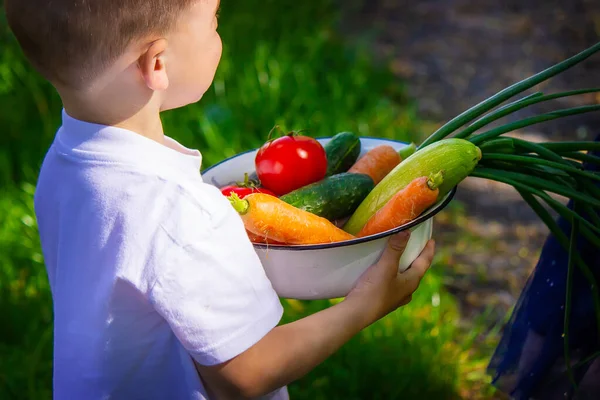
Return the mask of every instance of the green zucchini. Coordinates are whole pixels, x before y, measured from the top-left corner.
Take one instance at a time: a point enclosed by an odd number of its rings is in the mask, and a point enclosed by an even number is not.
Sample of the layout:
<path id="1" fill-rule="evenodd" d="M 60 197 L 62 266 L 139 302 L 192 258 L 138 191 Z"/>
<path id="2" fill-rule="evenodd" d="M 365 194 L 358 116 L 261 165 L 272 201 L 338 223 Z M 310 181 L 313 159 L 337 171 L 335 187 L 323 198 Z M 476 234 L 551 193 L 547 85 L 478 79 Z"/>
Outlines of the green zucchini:
<path id="1" fill-rule="evenodd" d="M 327 163 L 328 163 L 326 176 L 330 176 L 348 171 L 350 168 L 357 160 L 361 150 L 361 143 L 359 138 L 354 134 L 350 132 L 341 132 L 332 137 L 332 139 L 324 145 L 327 157 Z"/>
<path id="2" fill-rule="evenodd" d="M 303 187 L 289 193 L 280 197 L 281 200 L 298 208 L 312 213 L 325 218 L 331 221 L 347 217 L 351 215 L 374 187 L 374 182 L 370 177 L 364 174 L 340 173 Z"/>
<path id="3" fill-rule="evenodd" d="M 413 180 L 419 177 L 426 176 L 441 170 L 444 175 L 444 181 L 439 188 L 439 199 L 443 198 L 449 191 L 467 177 L 474 169 L 481 158 L 481 150 L 469 141 L 463 139 L 451 138 L 438 141 L 417 151 L 402 162 L 389 173 L 368 195 L 354 212 L 343 228 L 348 233 L 357 234 L 371 217 L 393 197 L 397 192 L 405 187 Z"/>

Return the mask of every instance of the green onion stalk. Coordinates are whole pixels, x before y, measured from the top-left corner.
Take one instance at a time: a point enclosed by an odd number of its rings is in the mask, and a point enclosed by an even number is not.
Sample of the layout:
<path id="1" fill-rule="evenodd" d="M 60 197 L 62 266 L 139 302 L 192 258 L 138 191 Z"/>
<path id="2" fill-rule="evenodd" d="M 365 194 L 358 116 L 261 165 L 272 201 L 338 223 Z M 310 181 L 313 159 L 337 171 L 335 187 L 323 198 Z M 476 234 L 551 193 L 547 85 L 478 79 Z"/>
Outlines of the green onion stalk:
<path id="1" fill-rule="evenodd" d="M 600 42 L 585 50 L 547 69 L 504 89 L 452 119 L 432 134 L 418 146 L 417 151 L 449 137 L 467 140 L 479 147 L 482 157 L 470 176 L 504 183 L 513 186 L 549 229 L 569 254 L 566 282 L 565 316 L 564 323 L 564 347 L 568 377 L 577 390 L 570 360 L 569 347 L 569 325 L 572 301 L 572 285 L 574 268 L 578 268 L 590 284 L 594 303 L 599 346 L 600 342 L 600 296 L 596 279 L 591 269 L 578 254 L 575 240 L 580 234 L 600 250 L 600 189 L 597 185 L 600 180 L 600 172 L 585 170 L 582 162 L 600 165 L 600 158 L 587 152 L 600 150 L 600 143 L 589 141 L 542 142 L 536 143 L 504 135 L 515 130 L 552 120 L 600 110 L 599 104 L 560 109 L 508 123 L 488 129 L 489 124 L 529 106 L 556 99 L 600 92 L 599 88 L 582 89 L 550 94 L 536 92 L 503 105 L 512 98 L 585 60 L 600 50 Z M 548 207 L 572 224 L 569 236 L 563 232 L 549 212 Z M 571 209 L 552 197 L 552 193 L 571 199 L 574 205 Z"/>

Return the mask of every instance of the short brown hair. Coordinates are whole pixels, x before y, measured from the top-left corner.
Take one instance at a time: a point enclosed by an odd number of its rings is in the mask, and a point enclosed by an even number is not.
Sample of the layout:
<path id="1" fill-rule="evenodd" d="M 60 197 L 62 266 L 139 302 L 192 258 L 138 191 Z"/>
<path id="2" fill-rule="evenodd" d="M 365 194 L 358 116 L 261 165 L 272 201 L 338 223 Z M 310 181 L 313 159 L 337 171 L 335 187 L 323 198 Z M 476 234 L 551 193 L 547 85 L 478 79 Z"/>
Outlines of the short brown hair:
<path id="1" fill-rule="evenodd" d="M 73 88 L 82 88 L 121 55 L 133 40 L 152 34 L 164 34 L 171 28 L 178 18 L 195 0 L 4 0 L 8 23 L 25 55 L 36 69 L 50 82 Z"/>

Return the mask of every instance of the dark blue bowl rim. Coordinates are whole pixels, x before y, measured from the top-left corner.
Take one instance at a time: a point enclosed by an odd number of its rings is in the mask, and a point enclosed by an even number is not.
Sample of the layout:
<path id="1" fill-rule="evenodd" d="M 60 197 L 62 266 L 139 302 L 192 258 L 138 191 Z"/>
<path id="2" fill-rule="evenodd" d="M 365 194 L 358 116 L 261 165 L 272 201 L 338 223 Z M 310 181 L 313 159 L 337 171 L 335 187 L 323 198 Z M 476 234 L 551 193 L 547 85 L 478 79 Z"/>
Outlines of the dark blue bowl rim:
<path id="1" fill-rule="evenodd" d="M 446 196 L 443 201 L 437 203 L 428 210 L 412 221 L 391 230 L 368 236 L 340 242 L 329 243 L 308 245 L 288 245 L 266 244 L 257 244 L 253 243 L 253 247 L 268 250 L 289 250 L 293 251 L 326 249 L 337 248 L 364 243 L 384 238 L 403 231 L 408 230 L 432 218 L 447 206 L 453 199 L 457 189 L 455 186 Z M 256 151 L 258 149 L 251 149 L 218 162 L 201 172 L 202 175 L 222 164 L 249 153 Z M 386 138 L 367 136 L 360 136 L 361 139 L 371 139 L 392 142 L 408 145 L 411 143 Z M 317 137 L 314 139 L 330 139 L 331 135 L 327 137 Z"/>

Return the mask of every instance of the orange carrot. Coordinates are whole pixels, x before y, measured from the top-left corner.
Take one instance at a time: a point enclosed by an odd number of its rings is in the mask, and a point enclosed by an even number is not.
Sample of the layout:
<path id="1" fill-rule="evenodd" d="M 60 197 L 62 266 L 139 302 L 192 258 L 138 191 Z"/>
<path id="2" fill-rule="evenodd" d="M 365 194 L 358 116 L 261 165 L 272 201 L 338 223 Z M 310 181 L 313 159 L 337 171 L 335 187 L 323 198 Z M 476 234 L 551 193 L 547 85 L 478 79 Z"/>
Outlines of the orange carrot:
<path id="1" fill-rule="evenodd" d="M 398 152 L 391 145 L 380 145 L 368 151 L 365 155 L 358 159 L 348 171 L 350 173 L 360 173 L 365 174 L 371 177 L 376 185 L 391 171 L 401 162 L 401 158 Z"/>
<path id="2" fill-rule="evenodd" d="M 247 230 L 246 231 L 246 232 L 249 238 L 252 243 L 267 244 L 283 244 L 272 239 L 265 235 L 257 235 Z"/>
<path id="3" fill-rule="evenodd" d="M 443 181 L 443 175 L 441 171 L 428 177 L 420 177 L 413 180 L 404 188 L 399 191 L 379 210 L 368 220 L 357 236 L 362 237 L 379 233 L 396 228 L 413 220 L 429 207 L 434 204 L 438 197 L 439 192 L 438 187 Z"/>
<path id="4" fill-rule="evenodd" d="M 261 193 L 253 193 L 241 199 L 234 192 L 229 198 L 230 202 L 240 215 L 247 230 L 256 235 L 271 238 L 278 242 L 289 244 L 314 244 L 338 242 L 355 238 L 354 236 L 337 227 L 327 219 L 295 207 L 283 201 L 276 197 Z"/>

